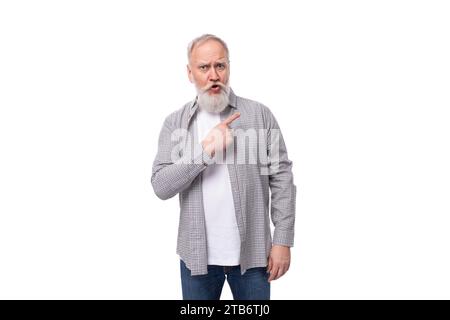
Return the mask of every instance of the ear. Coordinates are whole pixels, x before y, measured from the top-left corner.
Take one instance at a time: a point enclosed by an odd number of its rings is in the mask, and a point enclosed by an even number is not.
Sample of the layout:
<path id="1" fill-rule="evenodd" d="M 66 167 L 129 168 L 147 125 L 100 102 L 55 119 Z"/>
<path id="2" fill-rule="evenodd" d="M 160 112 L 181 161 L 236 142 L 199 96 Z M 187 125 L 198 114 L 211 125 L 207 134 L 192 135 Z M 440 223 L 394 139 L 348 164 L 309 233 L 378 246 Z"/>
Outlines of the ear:
<path id="1" fill-rule="evenodd" d="M 187 74 L 189 79 L 191 83 L 194 83 L 193 78 L 192 72 L 190 68 L 189 64 L 186 65 L 187 69 Z"/>

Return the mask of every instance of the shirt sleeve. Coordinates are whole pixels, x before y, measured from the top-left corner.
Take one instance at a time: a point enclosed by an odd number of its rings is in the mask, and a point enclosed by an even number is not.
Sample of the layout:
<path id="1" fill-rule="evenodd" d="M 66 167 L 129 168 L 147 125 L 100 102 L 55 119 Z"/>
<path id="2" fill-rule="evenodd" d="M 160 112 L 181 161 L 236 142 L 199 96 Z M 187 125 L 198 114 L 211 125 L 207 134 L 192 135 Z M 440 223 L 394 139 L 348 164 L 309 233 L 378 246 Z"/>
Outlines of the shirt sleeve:
<path id="1" fill-rule="evenodd" d="M 192 182 L 206 167 L 214 162 L 214 158 L 212 158 L 205 152 L 200 144 L 195 145 L 190 148 L 181 148 L 181 142 L 184 146 L 191 145 L 192 140 L 187 130 L 176 128 L 173 124 L 170 116 L 165 119 L 159 137 L 157 154 L 153 163 L 151 182 L 155 193 L 159 198 L 164 200 L 172 197 L 187 188 Z"/>
<path id="2" fill-rule="evenodd" d="M 275 118 L 269 109 L 264 106 L 263 110 L 265 117 L 267 133 L 267 148 L 269 176 L 269 185 L 271 193 L 271 218 L 274 225 L 273 244 L 291 247 L 294 245 L 294 231 L 296 203 L 296 187 L 293 180 L 292 163 L 289 159 L 285 143 L 278 124 Z"/>

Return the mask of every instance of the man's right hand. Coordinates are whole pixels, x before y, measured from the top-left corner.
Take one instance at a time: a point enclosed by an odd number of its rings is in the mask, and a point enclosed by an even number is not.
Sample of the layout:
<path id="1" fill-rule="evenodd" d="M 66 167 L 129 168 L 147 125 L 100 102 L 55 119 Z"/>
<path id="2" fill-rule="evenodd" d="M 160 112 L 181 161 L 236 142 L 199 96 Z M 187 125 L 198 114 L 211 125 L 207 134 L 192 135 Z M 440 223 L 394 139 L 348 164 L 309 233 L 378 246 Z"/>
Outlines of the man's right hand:
<path id="1" fill-rule="evenodd" d="M 212 157 L 218 152 L 223 151 L 233 142 L 233 138 L 232 131 L 229 126 L 233 121 L 240 117 L 240 113 L 237 112 L 233 114 L 210 130 L 210 131 L 203 141 L 201 143 L 204 150 L 207 153 Z"/>

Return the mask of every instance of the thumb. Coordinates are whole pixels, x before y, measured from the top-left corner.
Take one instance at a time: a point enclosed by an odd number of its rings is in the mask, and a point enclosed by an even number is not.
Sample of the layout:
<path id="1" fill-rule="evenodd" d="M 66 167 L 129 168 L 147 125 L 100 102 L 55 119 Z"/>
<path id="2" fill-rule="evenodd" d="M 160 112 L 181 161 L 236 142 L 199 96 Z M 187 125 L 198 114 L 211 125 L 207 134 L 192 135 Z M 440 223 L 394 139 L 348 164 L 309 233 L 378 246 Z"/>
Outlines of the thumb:
<path id="1" fill-rule="evenodd" d="M 271 256 L 270 255 L 268 259 L 268 263 L 267 272 L 269 272 L 270 274 L 273 265 Z"/>

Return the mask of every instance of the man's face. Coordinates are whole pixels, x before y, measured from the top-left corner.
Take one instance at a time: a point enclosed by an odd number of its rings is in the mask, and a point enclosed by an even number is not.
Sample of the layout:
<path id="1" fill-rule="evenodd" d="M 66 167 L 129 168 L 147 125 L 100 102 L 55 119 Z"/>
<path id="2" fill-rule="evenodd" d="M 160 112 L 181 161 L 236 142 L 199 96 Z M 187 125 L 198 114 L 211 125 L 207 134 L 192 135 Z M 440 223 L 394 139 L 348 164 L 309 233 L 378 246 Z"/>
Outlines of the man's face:
<path id="1" fill-rule="evenodd" d="M 214 40 L 209 40 L 195 47 L 192 52 L 188 67 L 187 65 L 188 76 L 191 82 L 194 83 L 198 91 L 203 91 L 211 96 L 223 94 L 224 87 L 228 84 L 229 76 L 229 66 L 227 54 L 223 46 L 218 42 Z"/>

